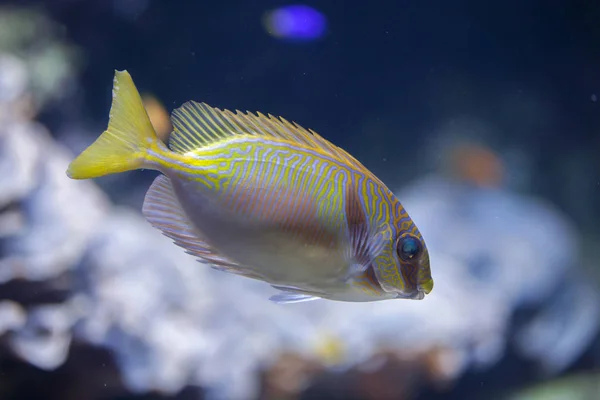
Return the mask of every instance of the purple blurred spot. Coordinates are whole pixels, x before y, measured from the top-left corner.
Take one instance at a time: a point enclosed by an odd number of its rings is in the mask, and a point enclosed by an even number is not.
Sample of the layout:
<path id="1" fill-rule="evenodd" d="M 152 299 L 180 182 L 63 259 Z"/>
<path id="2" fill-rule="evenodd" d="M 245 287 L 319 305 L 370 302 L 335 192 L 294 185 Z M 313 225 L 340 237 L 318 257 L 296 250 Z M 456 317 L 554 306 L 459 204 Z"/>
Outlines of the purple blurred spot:
<path id="1" fill-rule="evenodd" d="M 271 27 L 277 36 L 299 39 L 316 39 L 324 34 L 326 26 L 326 19 L 320 12 L 306 5 L 290 5 L 276 10 L 271 15 Z"/>

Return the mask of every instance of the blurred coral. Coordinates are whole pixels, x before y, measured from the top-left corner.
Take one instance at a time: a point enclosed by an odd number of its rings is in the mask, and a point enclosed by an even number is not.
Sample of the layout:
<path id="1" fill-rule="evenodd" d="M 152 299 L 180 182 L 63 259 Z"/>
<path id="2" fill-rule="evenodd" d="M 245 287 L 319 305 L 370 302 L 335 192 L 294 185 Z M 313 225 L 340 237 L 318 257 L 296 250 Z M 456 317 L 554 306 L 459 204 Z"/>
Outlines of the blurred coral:
<path id="1" fill-rule="evenodd" d="M 507 400 L 561 400 L 565 399 L 574 400 L 596 400 L 600 398 L 600 374 L 597 372 L 593 373 L 584 373 L 565 377 L 555 381 L 539 384 L 521 391 L 510 396 Z"/>
<path id="2" fill-rule="evenodd" d="M 83 61 L 76 48 L 66 42 L 63 29 L 38 9 L 8 6 L 0 6 L 0 55 L 11 55 L 19 59 L 23 63 L 20 69 L 12 71 L 12 78 L 17 81 L 13 83 L 6 73 L 8 68 L 4 64 L 0 86 L 11 85 L 11 90 L 0 90 L 0 101 L 8 101 L 7 96 L 26 95 L 31 98 L 31 112 L 36 111 L 49 101 L 65 98 L 70 95 L 75 88 L 75 73 Z"/>

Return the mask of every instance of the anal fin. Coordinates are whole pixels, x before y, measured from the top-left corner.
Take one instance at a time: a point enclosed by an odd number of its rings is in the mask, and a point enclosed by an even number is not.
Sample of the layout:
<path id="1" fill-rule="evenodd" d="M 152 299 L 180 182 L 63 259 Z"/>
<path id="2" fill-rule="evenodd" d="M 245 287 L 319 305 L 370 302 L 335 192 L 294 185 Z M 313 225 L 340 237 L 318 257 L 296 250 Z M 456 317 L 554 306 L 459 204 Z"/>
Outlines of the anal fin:
<path id="1" fill-rule="evenodd" d="M 154 180 L 145 197 L 142 211 L 151 225 L 158 229 L 166 236 L 173 240 L 176 245 L 183 248 L 185 252 L 196 257 L 201 263 L 208 264 L 215 269 L 255 279 L 263 279 L 253 272 L 244 268 L 234 261 L 220 254 L 201 238 L 199 233 L 190 222 L 175 194 L 169 178 L 161 174 Z"/>

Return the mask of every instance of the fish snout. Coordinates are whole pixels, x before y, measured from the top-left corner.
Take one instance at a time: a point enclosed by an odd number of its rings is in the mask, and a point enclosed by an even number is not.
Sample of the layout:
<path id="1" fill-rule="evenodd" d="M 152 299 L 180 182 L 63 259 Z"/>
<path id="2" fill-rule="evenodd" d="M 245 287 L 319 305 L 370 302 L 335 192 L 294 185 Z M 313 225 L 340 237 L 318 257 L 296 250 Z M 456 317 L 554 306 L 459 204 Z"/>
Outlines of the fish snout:
<path id="1" fill-rule="evenodd" d="M 420 292 L 424 292 L 425 295 L 429 294 L 432 290 L 434 285 L 433 284 L 433 280 L 430 278 L 429 278 L 424 281 L 419 283 L 418 285 L 418 289 Z"/>

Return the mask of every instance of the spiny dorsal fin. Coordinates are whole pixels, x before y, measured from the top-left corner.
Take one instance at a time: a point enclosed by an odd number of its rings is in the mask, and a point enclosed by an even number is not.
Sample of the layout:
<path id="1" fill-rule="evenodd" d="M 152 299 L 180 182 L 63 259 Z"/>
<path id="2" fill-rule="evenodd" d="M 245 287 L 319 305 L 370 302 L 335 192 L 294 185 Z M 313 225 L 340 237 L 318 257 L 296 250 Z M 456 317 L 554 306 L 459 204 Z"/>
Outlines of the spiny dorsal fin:
<path id="1" fill-rule="evenodd" d="M 234 113 L 228 110 L 222 110 L 210 106 L 204 103 L 189 101 L 173 111 L 172 118 L 174 129 L 170 139 L 169 145 L 172 150 L 181 153 L 185 153 L 215 143 L 223 141 L 236 135 L 259 136 L 294 142 L 304 146 L 319 150 L 351 165 L 356 168 L 367 171 L 365 167 L 357 160 L 342 149 L 332 144 L 312 130 L 306 129 L 294 122 L 289 122 L 283 118 L 270 115 L 266 116 L 259 112 L 255 115 L 249 112 L 244 113 L 238 110 Z"/>

